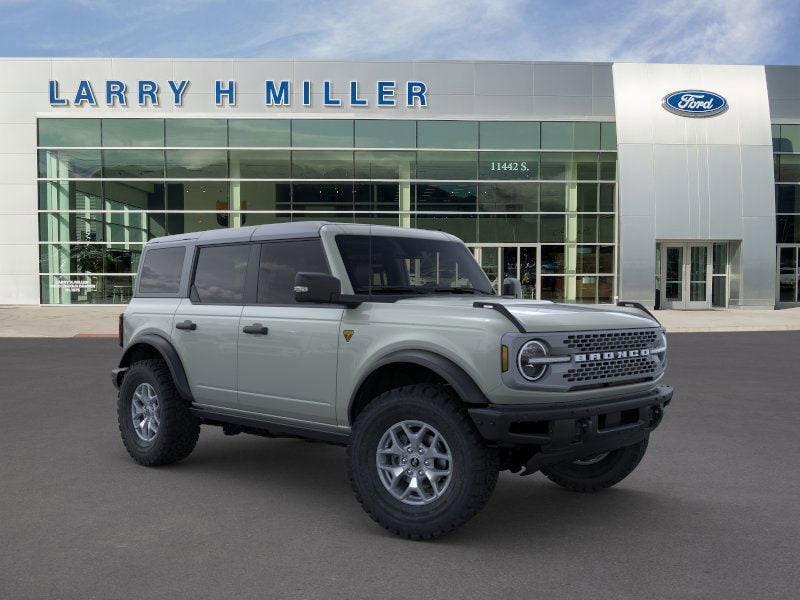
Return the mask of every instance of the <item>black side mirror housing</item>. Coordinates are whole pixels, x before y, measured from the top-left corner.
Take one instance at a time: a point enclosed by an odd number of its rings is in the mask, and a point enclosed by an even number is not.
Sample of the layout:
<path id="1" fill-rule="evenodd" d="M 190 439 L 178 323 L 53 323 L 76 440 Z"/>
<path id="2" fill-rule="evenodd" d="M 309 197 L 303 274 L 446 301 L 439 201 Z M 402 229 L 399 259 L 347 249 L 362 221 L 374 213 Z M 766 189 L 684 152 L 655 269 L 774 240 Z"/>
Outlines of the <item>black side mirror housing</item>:
<path id="1" fill-rule="evenodd" d="M 294 294 L 296 302 L 301 303 L 335 303 L 341 293 L 341 283 L 339 279 L 331 275 L 325 273 L 305 272 L 298 272 L 295 277 L 294 290 Z"/>
<path id="2" fill-rule="evenodd" d="M 517 299 L 522 298 L 522 288 L 521 283 L 518 279 L 514 278 L 504 278 L 502 286 L 502 296 L 510 296 Z"/>

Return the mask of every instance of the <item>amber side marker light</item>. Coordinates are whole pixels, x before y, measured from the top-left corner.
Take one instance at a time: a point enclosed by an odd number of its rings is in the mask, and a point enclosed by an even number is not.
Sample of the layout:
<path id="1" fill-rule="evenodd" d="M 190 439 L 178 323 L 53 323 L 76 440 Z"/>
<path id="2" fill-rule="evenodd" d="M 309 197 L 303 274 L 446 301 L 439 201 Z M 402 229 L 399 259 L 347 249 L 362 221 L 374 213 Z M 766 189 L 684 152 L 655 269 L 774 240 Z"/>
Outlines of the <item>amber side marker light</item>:
<path id="1" fill-rule="evenodd" d="M 502 372 L 507 372 L 509 369 L 509 354 L 508 347 L 502 344 L 501 349 L 501 368 Z"/>

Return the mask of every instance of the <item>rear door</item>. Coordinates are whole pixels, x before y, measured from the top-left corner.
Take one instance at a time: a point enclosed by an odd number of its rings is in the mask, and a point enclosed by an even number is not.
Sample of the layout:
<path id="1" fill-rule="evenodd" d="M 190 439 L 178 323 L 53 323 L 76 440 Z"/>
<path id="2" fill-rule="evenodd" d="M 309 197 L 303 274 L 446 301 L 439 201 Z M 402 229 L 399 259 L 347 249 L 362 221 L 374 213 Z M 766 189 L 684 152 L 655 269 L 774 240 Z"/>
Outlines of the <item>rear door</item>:
<path id="1" fill-rule="evenodd" d="M 297 272 L 330 272 L 319 238 L 299 240 L 285 240 L 262 243 L 260 249 L 256 304 L 245 306 L 240 318 L 238 353 L 238 396 L 241 409 L 265 415 L 319 423 L 335 423 L 335 407 L 339 330 L 343 309 L 337 305 L 297 304 L 294 300 L 294 280 Z"/>
<path id="2" fill-rule="evenodd" d="M 239 332 L 239 324 L 244 302 L 247 269 L 251 251 L 257 251 L 257 245 L 244 243 L 198 247 L 190 287 L 190 297 L 183 299 L 174 316 L 172 328 L 172 340 L 183 362 L 188 380 L 196 403 L 215 407 L 238 408 L 236 387 L 237 365 L 237 344 Z"/>

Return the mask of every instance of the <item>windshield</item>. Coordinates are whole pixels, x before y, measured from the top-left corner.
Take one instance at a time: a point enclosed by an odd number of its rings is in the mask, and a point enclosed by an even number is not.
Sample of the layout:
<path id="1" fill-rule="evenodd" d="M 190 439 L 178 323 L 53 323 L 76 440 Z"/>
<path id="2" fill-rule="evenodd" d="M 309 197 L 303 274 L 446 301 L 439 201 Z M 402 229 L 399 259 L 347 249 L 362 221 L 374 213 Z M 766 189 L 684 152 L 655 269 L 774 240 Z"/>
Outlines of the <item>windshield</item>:
<path id="1" fill-rule="evenodd" d="M 488 279 L 466 247 L 461 243 L 443 240 L 406 237 L 355 235 L 337 235 L 336 241 L 355 294 L 429 294 L 440 293 L 494 295 L 494 291 Z"/>

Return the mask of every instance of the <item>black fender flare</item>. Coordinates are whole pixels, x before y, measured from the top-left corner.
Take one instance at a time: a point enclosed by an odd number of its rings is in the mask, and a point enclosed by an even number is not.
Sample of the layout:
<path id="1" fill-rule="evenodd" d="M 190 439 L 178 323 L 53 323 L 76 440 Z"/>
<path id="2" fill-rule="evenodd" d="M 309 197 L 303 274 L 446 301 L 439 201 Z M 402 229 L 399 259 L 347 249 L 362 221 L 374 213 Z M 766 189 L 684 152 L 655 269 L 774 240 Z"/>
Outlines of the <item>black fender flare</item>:
<path id="1" fill-rule="evenodd" d="M 115 370 L 117 379 L 116 384 L 121 383 L 122 375 L 129 366 L 135 349 L 147 346 L 156 350 L 167 365 L 175 385 L 180 395 L 183 399 L 191 402 L 193 399 L 186 374 L 179 355 L 171 343 L 165 338 L 157 334 L 151 333 L 140 336 L 134 339 L 125 350 L 119 362 L 119 369 Z"/>
<path id="2" fill-rule="evenodd" d="M 434 352 L 425 350 L 399 350 L 391 353 L 381 358 L 370 366 L 367 373 L 359 380 L 352 393 L 348 405 L 348 415 L 352 415 L 352 411 L 365 382 L 380 368 L 393 363 L 412 363 L 426 368 L 440 376 L 446 383 L 450 385 L 463 402 L 475 405 L 486 405 L 490 403 L 485 395 L 469 374 L 451 360 Z"/>

